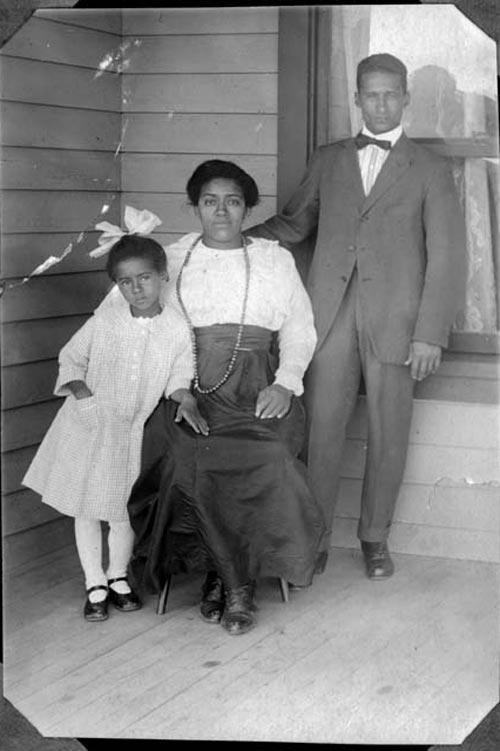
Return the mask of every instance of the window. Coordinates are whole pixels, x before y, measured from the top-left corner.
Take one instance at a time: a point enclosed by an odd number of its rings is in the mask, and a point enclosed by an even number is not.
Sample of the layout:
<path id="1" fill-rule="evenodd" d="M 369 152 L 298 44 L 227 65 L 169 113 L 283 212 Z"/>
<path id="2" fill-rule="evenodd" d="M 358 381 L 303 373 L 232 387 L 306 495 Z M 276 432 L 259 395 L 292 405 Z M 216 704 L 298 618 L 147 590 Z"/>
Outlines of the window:
<path id="1" fill-rule="evenodd" d="M 389 52 L 401 58 L 408 68 L 411 103 L 405 113 L 403 124 L 408 135 L 449 159 L 466 218 L 468 259 L 468 277 L 465 303 L 454 324 L 450 347 L 456 351 L 500 352 L 500 316 L 498 208 L 498 189 L 499 181 L 496 44 L 451 4 L 419 5 L 324 6 L 308 9 L 302 17 L 308 72 L 307 77 L 297 69 L 300 53 L 297 48 L 299 18 L 290 10 L 281 12 L 280 27 L 282 56 L 280 63 L 280 137 L 285 146 L 279 144 L 279 184 L 295 175 L 292 163 L 284 164 L 300 152 L 295 143 L 293 151 L 284 152 L 293 127 L 295 142 L 302 125 L 296 114 L 299 108 L 295 102 L 293 123 L 287 120 L 286 79 L 295 82 L 295 97 L 302 95 L 303 129 L 307 157 L 316 146 L 353 135 L 361 128 L 360 113 L 354 102 L 356 67 L 360 59 L 376 52 Z M 303 94 L 297 94 L 300 77 L 306 82 Z M 292 40 L 290 55 L 286 60 L 287 38 Z"/>

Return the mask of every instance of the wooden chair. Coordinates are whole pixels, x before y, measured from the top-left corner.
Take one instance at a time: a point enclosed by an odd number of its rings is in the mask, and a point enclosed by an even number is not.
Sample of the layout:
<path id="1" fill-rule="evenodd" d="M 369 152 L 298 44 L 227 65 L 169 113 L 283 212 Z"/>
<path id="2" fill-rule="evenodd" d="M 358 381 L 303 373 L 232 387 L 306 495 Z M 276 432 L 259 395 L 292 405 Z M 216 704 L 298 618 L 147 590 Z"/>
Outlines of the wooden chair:
<path id="1" fill-rule="evenodd" d="M 163 588 L 158 598 L 157 607 L 157 615 L 163 615 L 166 611 L 166 606 L 172 580 L 172 575 L 169 575 L 166 580 Z M 281 594 L 283 602 L 287 603 L 289 600 L 289 591 L 288 582 L 283 578 L 279 578 L 279 582 Z"/>

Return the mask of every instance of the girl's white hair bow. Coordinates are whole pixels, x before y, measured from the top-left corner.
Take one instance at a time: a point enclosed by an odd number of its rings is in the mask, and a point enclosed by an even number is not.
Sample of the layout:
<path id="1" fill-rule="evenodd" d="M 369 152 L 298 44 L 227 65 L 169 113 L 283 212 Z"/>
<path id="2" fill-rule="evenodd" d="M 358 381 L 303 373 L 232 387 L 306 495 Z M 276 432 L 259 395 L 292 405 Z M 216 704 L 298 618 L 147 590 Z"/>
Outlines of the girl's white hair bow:
<path id="1" fill-rule="evenodd" d="M 102 233 L 98 240 L 99 246 L 88 253 L 92 257 L 99 257 L 107 253 L 118 240 L 125 235 L 129 234 L 148 235 L 152 233 L 156 227 L 162 223 L 158 216 L 147 210 L 139 210 L 127 205 L 124 214 L 124 223 L 128 230 L 123 230 L 119 227 L 106 221 L 101 222 L 95 225 L 95 229 L 102 230 Z"/>

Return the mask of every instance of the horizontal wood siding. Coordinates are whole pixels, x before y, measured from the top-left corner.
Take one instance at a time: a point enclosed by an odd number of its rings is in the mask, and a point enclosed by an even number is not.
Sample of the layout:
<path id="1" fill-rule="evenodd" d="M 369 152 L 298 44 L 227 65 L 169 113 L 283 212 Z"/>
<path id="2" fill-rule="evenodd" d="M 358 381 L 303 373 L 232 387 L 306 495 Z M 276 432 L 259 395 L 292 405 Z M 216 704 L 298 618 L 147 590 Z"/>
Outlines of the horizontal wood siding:
<path id="1" fill-rule="evenodd" d="M 19 533 L 24 534 L 26 529 L 26 519 L 29 518 L 31 523 L 29 527 L 33 528 L 54 521 L 58 522 L 63 518 L 60 514 L 49 506 L 42 503 L 35 498 L 33 493 L 28 490 L 23 490 L 5 497 L 3 513 L 3 533 L 7 536 Z M 37 542 L 36 547 L 38 553 L 39 549 Z M 22 563 L 19 559 L 15 563 Z"/>
<path id="2" fill-rule="evenodd" d="M 2 190 L 73 190 L 77 178 L 80 191 L 106 191 L 111 186 L 115 188 L 119 183 L 120 163 L 113 153 L 103 153 L 90 150 L 77 150 L 65 149 L 63 156 L 60 149 L 15 147 L 5 146 L 2 151 Z"/>
<path id="3" fill-rule="evenodd" d="M 126 77 L 123 94 L 124 112 L 200 112 L 201 105 L 206 112 L 224 112 L 227 108 L 228 100 L 236 112 L 243 113 L 263 113 L 276 114 L 277 88 L 277 77 L 275 73 L 250 74 L 233 73 L 203 74 L 195 73 L 181 74 L 134 75 Z"/>
<path id="4" fill-rule="evenodd" d="M 438 372 L 416 385 L 415 394 L 415 399 L 425 399 L 498 405 L 500 399 L 500 357 L 496 355 L 474 354 L 462 354 L 445 350 Z"/>
<path id="5" fill-rule="evenodd" d="M 3 102 L 1 107 L 2 125 L 2 145 L 30 148 L 75 149 L 115 153 L 120 142 L 121 126 L 121 114 L 83 108 L 81 109 L 29 104 L 18 102 Z"/>
<path id="6" fill-rule="evenodd" d="M 61 316 L 90 313 L 110 288 L 110 281 L 105 271 L 78 274 L 56 275 L 35 277 L 28 284 L 17 287 L 6 293 L 3 303 L 4 322 L 8 323 L 39 318 L 48 319 Z M 45 325 L 45 336 L 51 336 L 50 320 Z"/>
<path id="7" fill-rule="evenodd" d="M 61 348 L 87 319 L 89 315 L 68 315 L 68 316 L 46 319 L 19 321 L 3 325 L 3 339 L 2 362 L 3 366 L 10 366 L 56 358 Z M 50 338 L 46 334 L 48 326 L 50 330 Z"/>
<path id="8" fill-rule="evenodd" d="M 4 409 L 10 409 L 49 400 L 53 397 L 53 390 L 58 370 L 58 363 L 56 358 L 33 363 L 25 363 L 5 368 L 2 374 L 2 401 Z"/>
<path id="9" fill-rule="evenodd" d="M 256 178 L 263 201 L 252 213 L 251 221 L 261 220 L 275 211 L 276 185 L 277 62 L 277 8 L 139 11 L 42 10 L 37 12 L 2 49 L 2 215 L 3 277 L 10 285 L 19 282 L 50 255 L 60 255 L 71 242 L 74 250 L 61 262 L 28 283 L 10 288 L 3 298 L 3 478 L 5 534 L 9 535 L 9 550 L 28 556 L 27 529 L 40 525 L 44 538 L 58 544 L 64 541 L 61 516 L 41 504 L 33 492 L 21 488 L 20 481 L 61 401 L 52 396 L 59 350 L 87 318 L 109 287 L 102 260 L 90 260 L 88 252 L 98 241 L 92 225 L 103 219 L 119 223 L 123 203 L 156 211 L 164 221 L 156 238 L 165 244 L 198 227 L 184 194 L 185 184 L 195 165 L 210 157 L 236 160 Z M 124 73 L 116 75 L 120 63 Z"/>
<path id="10" fill-rule="evenodd" d="M 94 224 L 104 218 L 117 223 L 120 217 L 120 158 L 117 152 L 121 137 L 121 81 L 116 72 L 101 72 L 99 65 L 110 51 L 114 54 L 121 43 L 120 12 L 38 10 L 1 50 L 2 140 L 2 276 L 9 287 L 2 297 L 2 443 L 3 525 L 8 549 L 16 559 L 24 559 L 34 544 L 39 551 L 64 542 L 68 533 L 60 514 L 40 503 L 38 495 L 20 485 L 23 476 L 62 400 L 53 397 L 58 351 L 89 316 L 110 286 L 102 259 L 92 261 L 87 252 L 98 244 Z M 72 243 L 72 251 L 62 262 L 24 284 L 18 284 L 49 256 L 59 256 Z"/>
<path id="11" fill-rule="evenodd" d="M 123 10 L 123 39 L 137 45 L 123 78 L 123 131 L 122 178 L 123 202 L 154 210 L 163 220 L 157 238 L 166 244 L 187 232 L 198 230 L 199 224 L 186 200 L 185 185 L 194 168 L 205 159 L 220 158 L 234 161 L 253 174 L 262 196 L 261 204 L 252 211 L 249 223 L 259 222 L 275 212 L 276 204 L 277 98 L 277 52 L 278 8 L 217 8 L 211 9 L 166 9 L 146 11 Z"/>
<path id="12" fill-rule="evenodd" d="M 407 462 L 390 537 L 390 547 L 397 552 L 491 561 L 499 560 L 500 484 L 499 441 L 500 435 L 500 417 L 497 405 L 421 400 L 415 400 Z M 358 545 L 356 533 L 366 452 L 366 400 L 361 397 L 349 425 L 343 460 L 341 484 L 334 522 L 333 544 L 350 547 Z"/>
<path id="13" fill-rule="evenodd" d="M 128 124 L 124 139 L 124 151 L 154 152 L 167 153 L 172 152 L 204 154 L 208 151 L 223 153 L 230 151 L 233 155 L 233 161 L 237 161 L 238 154 L 263 154 L 274 155 L 276 146 L 276 115 L 240 114 L 190 114 L 171 112 L 163 114 L 130 114 L 125 120 Z"/>
<path id="14" fill-rule="evenodd" d="M 95 78 L 95 69 L 83 68 L 51 62 L 43 62 L 14 57 L 4 57 L 2 63 L 2 93 L 5 100 L 43 105 L 51 105 L 61 107 L 69 107 L 116 112 L 119 108 L 121 95 L 116 78 L 108 74 Z"/>
<path id="15" fill-rule="evenodd" d="M 55 12 L 50 19 L 45 13 L 37 11 L 2 48 L 2 55 L 19 57 L 33 60 L 37 62 L 50 62 L 88 68 L 96 72 L 99 70 L 99 64 L 111 50 L 118 49 L 121 42 L 120 36 L 113 32 L 96 34 L 94 30 L 82 27 L 72 22 L 68 28 L 61 29 Z M 74 14 L 72 10 L 66 17 Z"/>
<path id="16" fill-rule="evenodd" d="M 12 532 L 4 538 L 4 553 L 3 557 L 6 571 L 25 565 L 29 566 L 35 557 L 53 554 L 57 550 L 71 544 L 74 550 L 74 520 L 56 513 L 55 519 L 49 519 L 45 523 L 32 525 L 28 528 L 18 523 L 17 532 Z M 35 505 L 42 507 L 41 503 L 35 499 L 31 493 L 28 509 L 34 520 L 38 515 L 47 512 L 38 508 L 34 511 Z M 9 496 L 4 501 L 5 516 L 9 516 Z"/>
<path id="17" fill-rule="evenodd" d="M 210 153 L 168 153 L 160 154 L 138 153 L 124 153 L 121 161 L 122 181 L 128 191 L 135 192 L 162 192 L 166 183 L 173 192 L 185 195 L 185 187 L 189 176 L 199 163 L 208 159 L 217 158 L 231 160 L 235 158 L 235 154 L 208 152 Z M 261 195 L 274 196 L 276 187 L 276 157 L 272 155 L 252 155 L 240 154 L 238 158 L 238 164 L 252 175 L 258 184 Z"/>
<path id="18" fill-rule="evenodd" d="M 23 277 L 27 275 L 50 255 L 60 255 L 60 251 L 73 242 L 73 251 L 58 264 L 51 267 L 44 272 L 45 276 L 64 274 L 78 272 L 94 272 L 98 269 L 104 268 L 104 260 L 89 257 L 88 252 L 98 245 L 98 232 L 88 232 L 80 243 L 75 242 L 75 232 L 62 232 L 54 231 L 41 234 L 35 232 L 17 233 L 4 236 L 2 244 L 2 272 L 5 277 Z"/>
<path id="19" fill-rule="evenodd" d="M 0 216 L 5 234 L 39 232 L 43 233 L 58 231 L 75 233 L 75 241 L 82 230 L 94 229 L 95 223 L 104 219 L 116 222 L 120 221 L 119 210 L 119 192 L 109 193 L 74 190 L 50 191 L 46 190 L 12 191 L 4 191 L 4 198 Z M 100 213 L 106 204 L 112 208 L 105 216 Z"/>
<path id="20" fill-rule="evenodd" d="M 121 40 L 122 24 L 120 14 L 115 10 L 88 10 L 77 8 L 68 10 L 56 9 L 48 9 L 38 10 L 36 14 L 38 18 L 56 23 L 62 24 L 66 23 L 72 27 L 77 26 L 96 31 L 112 34 L 118 38 L 118 44 Z"/>
<path id="21" fill-rule="evenodd" d="M 24 447 L 16 451 L 5 452 L 3 456 L 2 475 L 2 491 L 4 494 L 27 493 L 32 492 L 28 490 L 19 491 L 20 483 L 36 451 L 37 445 Z"/>
<path id="22" fill-rule="evenodd" d="M 62 403 L 61 399 L 56 399 L 39 404 L 29 405 L 14 409 L 3 411 L 3 436 L 2 447 L 3 451 L 10 451 L 39 443 Z"/>
<path id="23" fill-rule="evenodd" d="M 278 21 L 277 8 L 236 8 L 186 8 L 173 11 L 169 9 L 127 11 L 123 16 L 122 26 L 124 37 L 133 37 L 177 35 L 208 35 L 269 34 L 276 35 L 278 30 Z"/>
<path id="24" fill-rule="evenodd" d="M 128 72 L 135 74 L 182 73 L 240 73 L 244 75 L 251 73 L 277 73 L 276 35 L 270 34 L 209 34 L 197 35 L 179 35 L 143 37 L 140 45 L 135 52 Z"/>

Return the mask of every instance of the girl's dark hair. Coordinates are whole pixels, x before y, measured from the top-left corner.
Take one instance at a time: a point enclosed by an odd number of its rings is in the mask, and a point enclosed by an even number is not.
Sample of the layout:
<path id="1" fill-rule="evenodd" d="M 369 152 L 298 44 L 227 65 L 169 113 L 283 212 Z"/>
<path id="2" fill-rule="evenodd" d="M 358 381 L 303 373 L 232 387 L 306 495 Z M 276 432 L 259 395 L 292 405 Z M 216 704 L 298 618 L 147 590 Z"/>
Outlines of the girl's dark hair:
<path id="1" fill-rule="evenodd" d="M 187 183 L 186 191 L 190 201 L 193 206 L 197 206 L 203 186 L 214 179 L 220 178 L 232 180 L 237 183 L 243 194 L 246 207 L 250 208 L 256 205 L 259 200 L 259 194 L 257 185 L 253 178 L 235 163 L 228 161 L 215 159 L 206 161 L 199 165 L 194 171 Z"/>
<path id="2" fill-rule="evenodd" d="M 120 262 L 134 258 L 146 259 L 150 261 L 153 267 L 158 273 L 164 273 L 167 269 L 167 264 L 166 255 L 161 245 L 156 241 L 149 237 L 131 234 L 124 236 L 114 244 L 109 252 L 106 264 L 106 270 L 110 278 L 114 281 L 116 268 Z"/>

